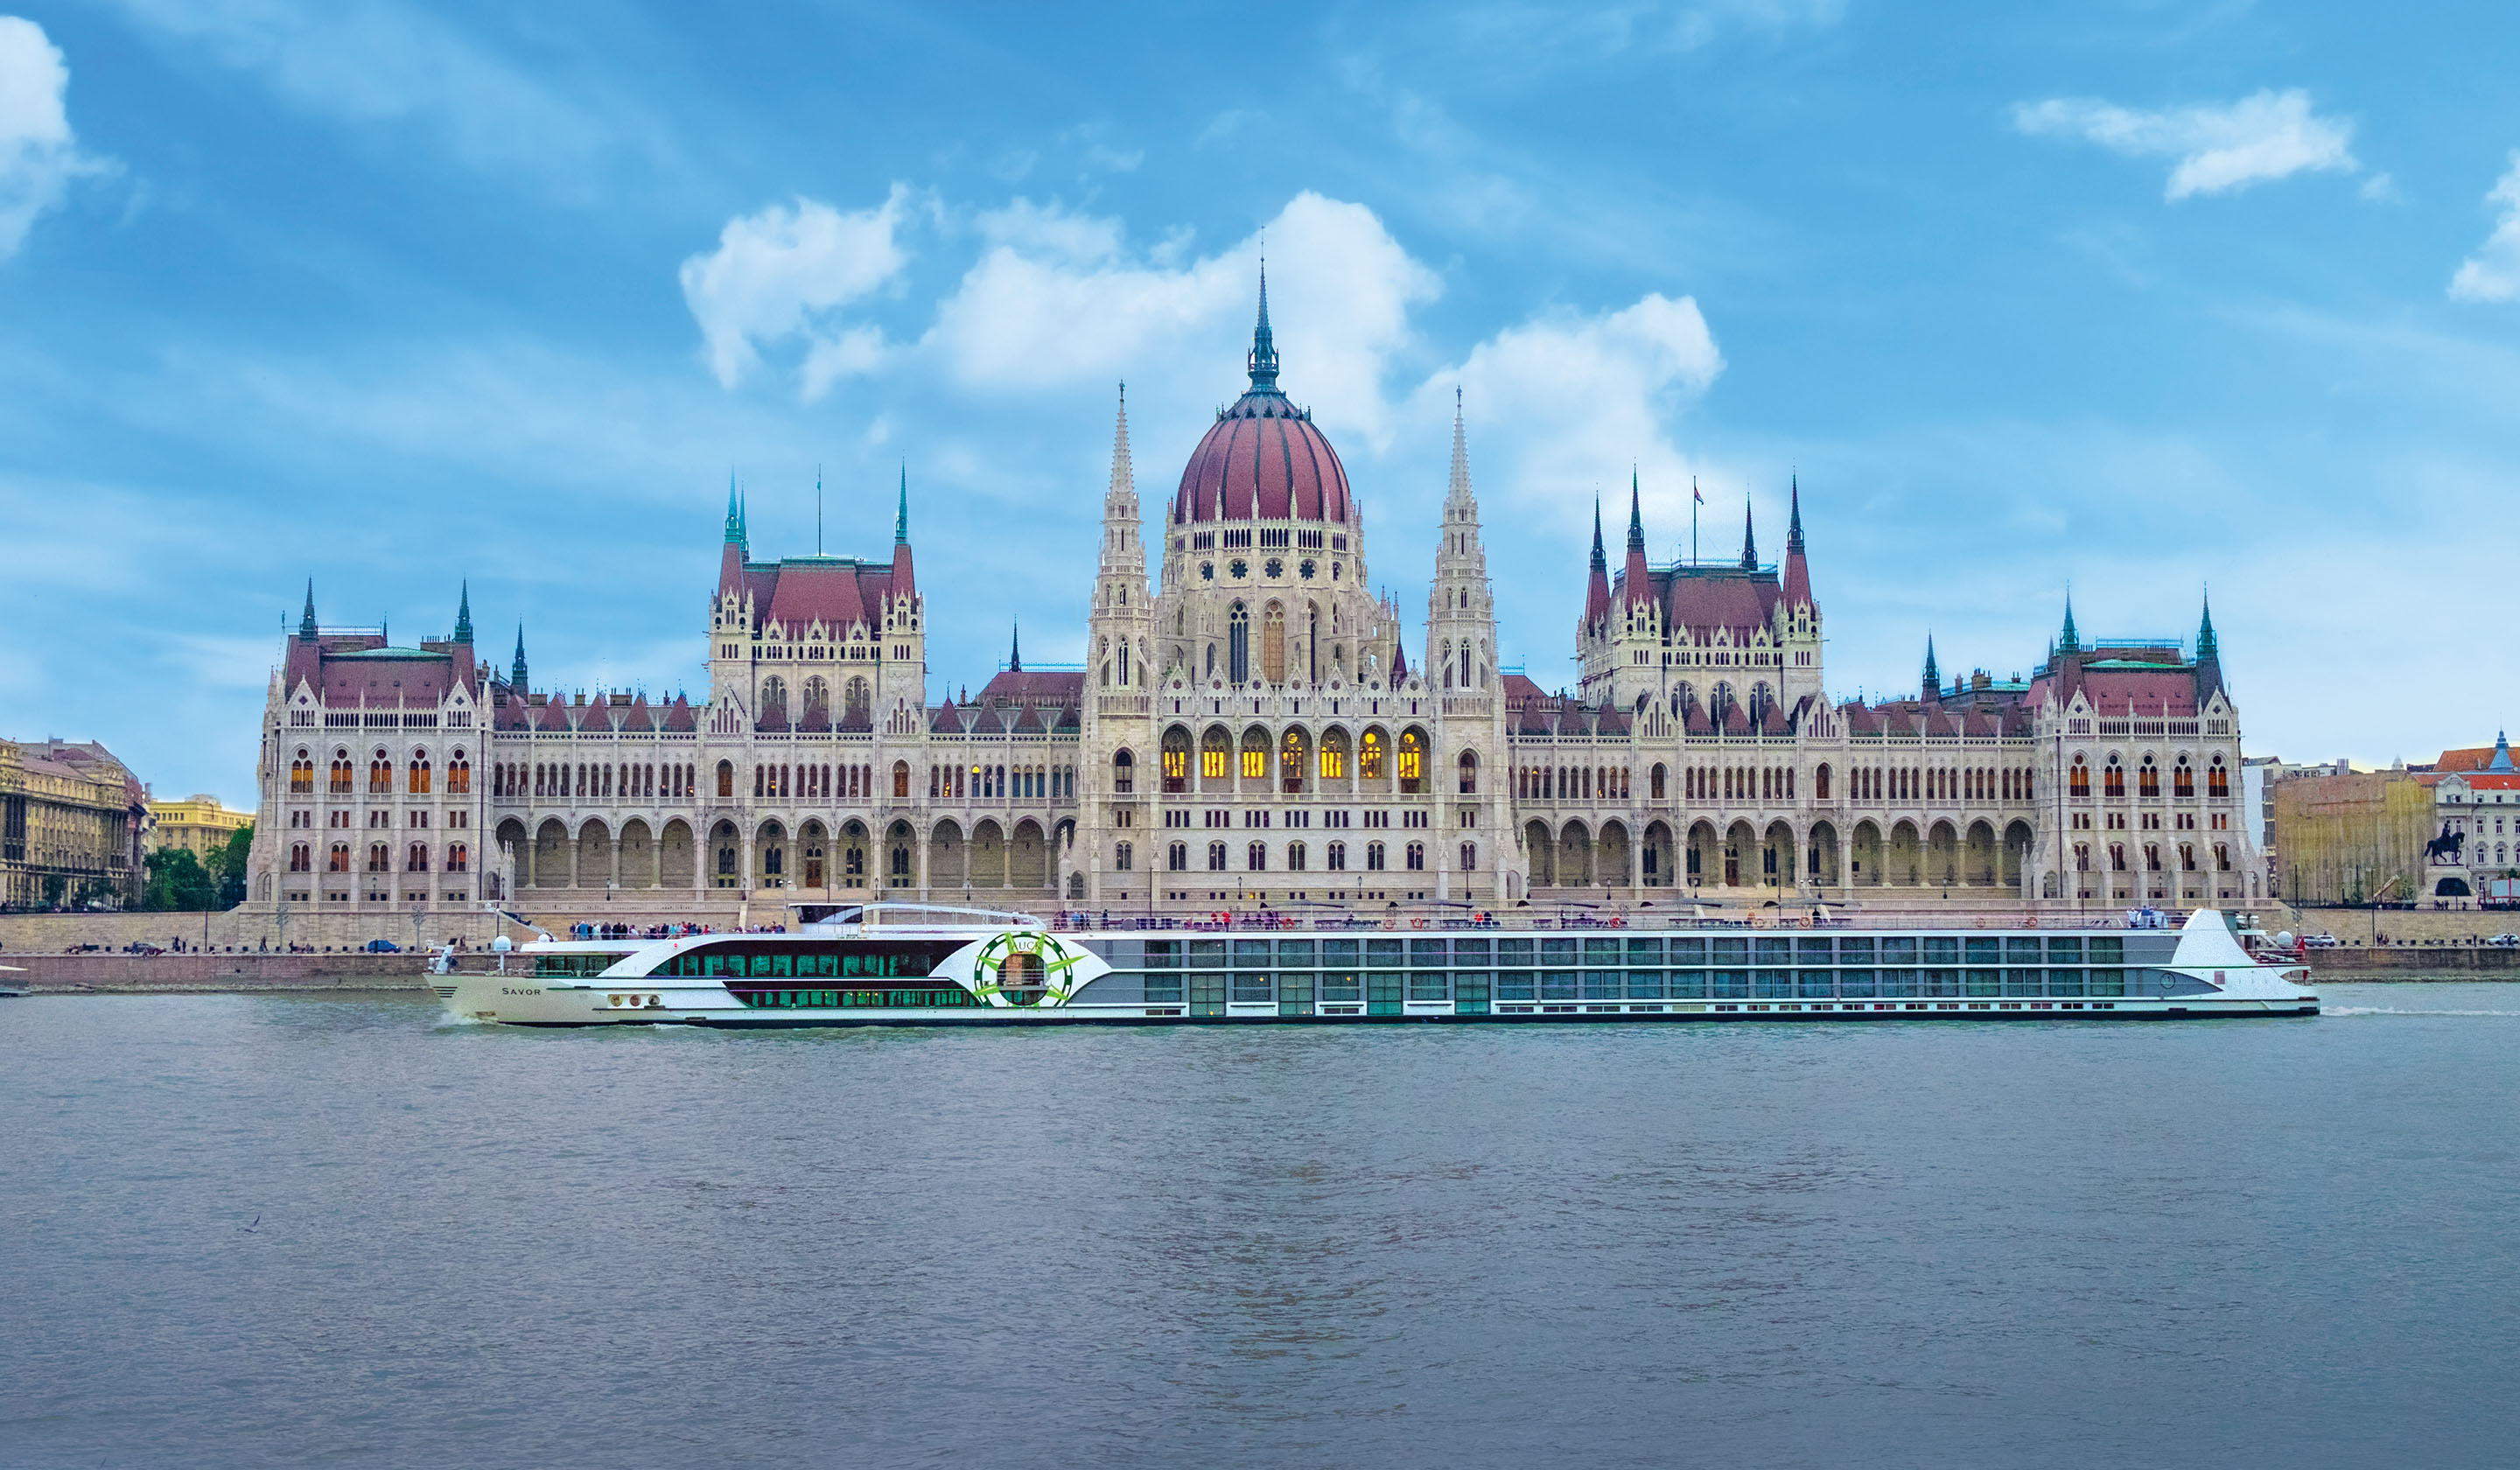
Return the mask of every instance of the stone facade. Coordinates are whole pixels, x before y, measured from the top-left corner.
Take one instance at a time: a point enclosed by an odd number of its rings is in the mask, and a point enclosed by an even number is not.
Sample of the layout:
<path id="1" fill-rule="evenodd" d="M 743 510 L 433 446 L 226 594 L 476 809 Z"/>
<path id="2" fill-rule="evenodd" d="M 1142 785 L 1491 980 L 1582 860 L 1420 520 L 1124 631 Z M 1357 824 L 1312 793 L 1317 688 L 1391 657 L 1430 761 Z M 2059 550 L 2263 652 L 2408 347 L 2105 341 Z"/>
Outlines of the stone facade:
<path id="1" fill-rule="evenodd" d="M 179 847 L 202 858 L 226 845 L 234 832 L 253 824 L 253 814 L 226 809 L 213 795 L 198 793 L 182 801 L 149 800 L 147 845 L 150 852 Z"/>
<path id="2" fill-rule="evenodd" d="M 52 739 L 23 742 L 0 740 L 0 908 L 17 910 L 136 907 L 143 877 L 142 847 L 148 826 L 145 786 L 100 744 Z"/>
<path id="3" fill-rule="evenodd" d="M 254 902 L 419 910 L 496 899 L 539 913 L 724 916 L 788 901 L 875 897 L 1068 908 L 1132 917 L 1246 909 L 1450 912 L 1565 906 L 1888 904 L 1953 896 L 2018 907 L 2252 901 L 2266 881 L 2240 793 L 2239 729 L 2208 615 L 2195 642 L 2083 643 L 2071 617 L 2029 679 L 1941 679 L 1930 648 L 1916 697 L 1831 702 L 1797 486 L 1781 563 L 1761 562 L 1751 523 L 1738 559 L 1652 563 L 1634 486 L 1624 563 L 1613 577 L 1597 523 L 1574 693 L 1553 694 L 1501 668 L 1465 424 L 1458 415 L 1422 643 L 1409 645 L 1398 605 L 1369 593 L 1363 515 L 1333 448 L 1279 383 L 1264 289 L 1244 396 L 1217 415 L 1159 519 L 1152 586 L 1124 404 L 1116 427 L 1083 668 L 1026 670 L 1018 652 L 978 692 L 932 703 L 904 484 L 890 557 L 753 558 L 741 503 L 731 495 L 719 577 L 704 605 L 710 686 L 703 703 L 532 690 L 521 645 L 505 675 L 473 657 L 468 597 L 452 639 L 394 648 L 381 631 L 318 629 L 309 605 L 274 681 L 265 728 Z"/>

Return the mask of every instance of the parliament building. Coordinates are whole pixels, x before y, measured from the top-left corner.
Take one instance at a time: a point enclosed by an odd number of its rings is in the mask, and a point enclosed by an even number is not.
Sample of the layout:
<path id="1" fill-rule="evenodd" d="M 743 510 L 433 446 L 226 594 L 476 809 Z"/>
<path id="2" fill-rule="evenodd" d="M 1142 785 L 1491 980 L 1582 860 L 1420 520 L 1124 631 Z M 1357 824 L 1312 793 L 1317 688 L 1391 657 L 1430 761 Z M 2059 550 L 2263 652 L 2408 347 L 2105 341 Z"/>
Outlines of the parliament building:
<path id="1" fill-rule="evenodd" d="M 1780 562 L 1763 561 L 1746 515 L 1738 558 L 1652 562 L 1633 486 L 1622 559 L 1611 562 L 1598 520 L 1575 636 L 1581 683 L 1556 694 L 1498 666 L 1492 594 L 1464 427 L 1458 414 L 1422 641 L 1405 642 L 1400 606 L 1368 591 L 1367 527 L 1341 460 L 1309 412 L 1282 391 L 1264 281 L 1245 391 L 1205 430 L 1151 528 L 1139 504 L 1124 401 L 1116 424 L 1083 669 L 1025 670 L 1018 655 L 974 694 L 933 703 L 905 485 L 889 556 L 755 557 L 735 501 L 700 626 L 708 651 L 705 702 L 534 689 L 521 638 L 506 670 L 477 654 L 467 592 L 450 637 L 395 646 L 384 630 L 319 625 L 312 591 L 268 688 L 250 904 L 289 914 L 428 917 L 452 934 L 488 900 L 538 919 L 775 921 L 782 903 L 878 897 L 1132 918 L 1275 910 L 1442 917 L 1481 912 L 1971 903 L 2035 908 L 2251 901 L 2263 879 L 2238 797 L 2239 732 L 2208 611 L 2194 643 L 2084 641 L 2070 612 L 2029 679 L 1943 678 L 1929 649 L 1912 698 L 1832 701 L 1797 485 Z"/>

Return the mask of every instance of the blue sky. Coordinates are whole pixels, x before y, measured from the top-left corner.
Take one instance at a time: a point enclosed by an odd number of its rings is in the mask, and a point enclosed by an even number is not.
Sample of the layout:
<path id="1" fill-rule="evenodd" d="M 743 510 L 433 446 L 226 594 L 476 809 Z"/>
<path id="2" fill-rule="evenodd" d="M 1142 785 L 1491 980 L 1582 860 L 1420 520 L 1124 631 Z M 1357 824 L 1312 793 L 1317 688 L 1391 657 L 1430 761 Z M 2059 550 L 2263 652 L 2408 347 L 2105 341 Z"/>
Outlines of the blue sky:
<path id="1" fill-rule="evenodd" d="M 307 576 L 326 619 L 441 635 L 466 578 L 486 648 L 503 661 L 520 619 L 539 685 L 697 690 L 728 474 L 746 484 L 755 555 L 812 551 L 818 465 L 832 551 L 881 554 L 906 461 L 937 695 L 990 675 L 1016 615 L 1037 659 L 1079 648 L 1118 379 L 1128 379 L 1141 494 L 1156 511 L 1214 407 L 1238 392 L 1262 231 L 1287 387 L 1334 437 L 1366 505 L 1372 576 L 1421 617 L 1455 386 L 1463 390 L 1508 656 L 1551 688 L 1567 682 L 1593 505 L 1641 466 L 1653 556 L 1684 553 L 1690 475 L 1706 489 L 1706 554 L 1733 553 L 1745 496 L 1773 557 L 1798 471 L 1837 691 L 1911 691 L 1929 631 L 1946 669 L 2024 670 L 2042 655 L 2069 583 L 2086 633 L 2191 636 L 2206 583 L 2252 752 L 2385 760 L 2486 739 L 2509 717 L 2520 413 L 2520 9 L 2121 3 L 1930 8 L 1822 0 L 1579 7 L 1117 7 L 408 5 L 383 0 L 0 4 L 0 733 L 104 738 L 163 794 L 207 789 L 246 803 L 264 681 Z"/>

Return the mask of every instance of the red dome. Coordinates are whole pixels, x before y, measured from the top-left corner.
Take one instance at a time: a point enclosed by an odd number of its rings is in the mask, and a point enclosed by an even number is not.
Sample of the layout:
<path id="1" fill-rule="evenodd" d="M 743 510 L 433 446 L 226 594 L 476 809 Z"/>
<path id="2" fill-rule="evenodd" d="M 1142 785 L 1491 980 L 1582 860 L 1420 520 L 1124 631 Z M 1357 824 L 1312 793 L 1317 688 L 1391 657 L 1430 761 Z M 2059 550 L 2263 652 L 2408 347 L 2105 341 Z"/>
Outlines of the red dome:
<path id="1" fill-rule="evenodd" d="M 1336 453 L 1311 421 L 1279 393 L 1253 390 L 1225 412 L 1197 445 L 1183 474 L 1173 509 L 1173 522 L 1260 519 L 1309 519 L 1352 523 L 1354 517 L 1347 478 Z"/>

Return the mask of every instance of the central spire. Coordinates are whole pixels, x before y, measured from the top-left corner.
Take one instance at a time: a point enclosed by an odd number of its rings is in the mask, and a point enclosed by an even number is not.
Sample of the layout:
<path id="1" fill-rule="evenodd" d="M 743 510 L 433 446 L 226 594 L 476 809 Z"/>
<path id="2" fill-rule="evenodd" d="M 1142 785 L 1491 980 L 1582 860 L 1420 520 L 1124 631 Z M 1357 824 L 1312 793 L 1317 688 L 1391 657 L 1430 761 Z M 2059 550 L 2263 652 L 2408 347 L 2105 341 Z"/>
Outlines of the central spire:
<path id="1" fill-rule="evenodd" d="M 1745 495 L 1745 521 L 1744 544 L 1740 561 L 1741 569 L 1754 571 L 1758 565 L 1755 539 L 1753 505 Z"/>
<path id="2" fill-rule="evenodd" d="M 1279 361 L 1270 325 L 1266 287 L 1265 256 L 1260 265 L 1258 308 L 1253 345 L 1248 360 L 1249 376 L 1253 391 L 1276 393 L 1278 389 Z"/>

